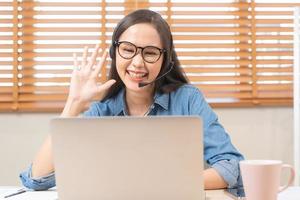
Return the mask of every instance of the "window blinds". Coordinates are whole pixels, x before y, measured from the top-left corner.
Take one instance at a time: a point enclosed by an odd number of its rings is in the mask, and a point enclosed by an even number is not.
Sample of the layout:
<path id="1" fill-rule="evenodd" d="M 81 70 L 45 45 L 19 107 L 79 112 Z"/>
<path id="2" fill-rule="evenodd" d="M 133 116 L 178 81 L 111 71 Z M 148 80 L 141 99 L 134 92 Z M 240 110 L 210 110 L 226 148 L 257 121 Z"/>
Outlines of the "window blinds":
<path id="1" fill-rule="evenodd" d="M 200 88 L 209 102 L 214 106 L 227 106 L 292 105 L 292 65 L 293 47 L 292 34 L 293 16 L 292 12 L 293 6 L 300 6 L 300 0 L 292 3 L 270 3 L 263 1 L 242 1 L 238 2 L 229 0 L 215 1 L 211 3 L 207 1 L 161 0 L 157 1 L 122 1 L 118 0 L 110 1 L 89 0 L 63 1 L 38 0 L 34 1 L 1 1 L 0 7 L 0 111 L 61 111 L 66 100 L 72 66 L 72 53 L 76 52 L 80 56 L 84 45 L 93 48 L 96 43 L 101 44 L 102 49 L 109 48 L 112 32 L 118 21 L 133 10 L 141 8 L 147 8 L 161 13 L 170 25 L 173 35 L 175 47 L 183 68 L 192 84 Z M 106 81 L 110 61 L 102 71 L 99 81 Z"/>

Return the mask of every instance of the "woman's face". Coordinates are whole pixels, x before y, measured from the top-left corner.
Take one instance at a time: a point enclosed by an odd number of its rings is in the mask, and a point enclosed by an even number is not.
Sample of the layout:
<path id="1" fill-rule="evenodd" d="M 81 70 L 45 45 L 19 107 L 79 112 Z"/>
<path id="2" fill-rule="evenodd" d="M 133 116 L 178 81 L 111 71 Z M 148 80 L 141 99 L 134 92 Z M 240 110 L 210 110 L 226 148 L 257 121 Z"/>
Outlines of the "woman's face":
<path id="1" fill-rule="evenodd" d="M 151 24 L 142 23 L 140 24 L 136 24 L 130 27 L 125 31 L 122 34 L 119 38 L 118 42 L 124 42 L 123 44 L 116 48 L 116 63 L 117 71 L 121 79 L 125 85 L 127 90 L 136 91 L 136 92 L 146 90 L 152 91 L 154 84 L 151 84 L 144 87 L 139 88 L 138 84 L 142 82 L 150 82 L 156 79 L 160 71 L 162 65 L 163 59 L 163 52 L 156 62 L 155 56 L 156 58 L 159 53 L 158 49 L 163 49 L 158 32 L 156 30 Z M 135 49 L 134 45 L 137 47 L 144 47 L 148 46 L 157 47 L 157 48 L 150 48 L 145 49 L 142 57 L 142 52 L 140 48 L 137 49 L 137 53 L 133 58 L 129 59 L 127 58 L 132 56 Z M 143 56 L 146 60 L 155 62 L 151 63 L 147 62 L 143 59 Z M 120 52 L 122 56 L 118 53 Z"/>

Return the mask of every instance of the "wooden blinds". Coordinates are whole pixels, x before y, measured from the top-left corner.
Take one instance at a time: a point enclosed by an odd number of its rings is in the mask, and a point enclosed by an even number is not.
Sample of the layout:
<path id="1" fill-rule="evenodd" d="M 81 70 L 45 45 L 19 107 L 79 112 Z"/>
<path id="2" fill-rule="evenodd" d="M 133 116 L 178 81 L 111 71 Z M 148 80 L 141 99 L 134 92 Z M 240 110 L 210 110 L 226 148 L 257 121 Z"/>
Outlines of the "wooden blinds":
<path id="1" fill-rule="evenodd" d="M 288 105 L 292 104 L 292 62 L 293 48 L 292 33 L 293 15 L 292 10 L 293 6 L 300 6 L 300 0 L 296 0 L 291 3 L 266 3 L 262 1 L 242 1 L 238 2 L 229 0 L 215 1 L 205 1 L 167 0 L 145 1 L 118 0 L 110 1 L 90 0 L 62 1 L 40 0 L 34 1 L 0 0 L 0 111 L 61 111 L 67 95 L 72 64 L 72 52 L 81 53 L 84 46 L 92 47 L 97 43 L 101 44 L 103 50 L 110 45 L 112 32 L 118 21 L 131 11 L 140 8 L 147 8 L 159 12 L 169 23 L 173 32 L 175 47 L 182 65 L 191 82 L 202 90 L 209 102 L 215 106 Z M 107 67 L 101 71 L 101 80 L 105 82 L 109 61 Z"/>
<path id="2" fill-rule="evenodd" d="M 17 69 L 15 69 L 17 57 L 17 52 L 14 50 L 17 49 L 16 44 L 12 41 L 16 41 L 16 35 L 14 35 L 14 32 L 17 32 L 17 28 L 14 25 L 15 22 L 17 25 L 17 20 L 16 3 L 9 1 L 5 1 L 0 3 L 0 62 L 0 109 L 3 110 L 3 109 L 8 110 L 15 109 L 17 106 L 17 90 L 16 86 L 17 82 L 14 75 L 17 73 Z"/>

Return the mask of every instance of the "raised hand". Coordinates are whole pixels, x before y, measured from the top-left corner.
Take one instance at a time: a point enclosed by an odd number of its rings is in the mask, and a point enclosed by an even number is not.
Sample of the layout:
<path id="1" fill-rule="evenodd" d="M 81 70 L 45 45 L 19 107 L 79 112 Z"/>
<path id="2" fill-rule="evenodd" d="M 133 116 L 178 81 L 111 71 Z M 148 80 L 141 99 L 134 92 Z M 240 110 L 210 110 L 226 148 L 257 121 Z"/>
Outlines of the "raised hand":
<path id="1" fill-rule="evenodd" d="M 104 96 L 109 88 L 117 81 L 113 80 L 110 80 L 102 84 L 100 84 L 97 80 L 102 67 L 104 67 L 107 56 L 107 52 L 105 51 L 102 56 L 99 62 L 96 61 L 100 47 L 96 45 L 92 54 L 88 59 L 88 47 L 85 47 L 83 53 L 81 62 L 79 62 L 75 53 L 73 54 L 74 62 L 74 68 L 72 74 L 68 98 L 64 112 L 72 110 L 73 104 L 77 105 L 77 108 L 74 109 L 80 111 L 83 108 L 78 108 L 78 106 L 82 106 L 85 105 L 91 101 L 96 97 L 101 100 Z"/>

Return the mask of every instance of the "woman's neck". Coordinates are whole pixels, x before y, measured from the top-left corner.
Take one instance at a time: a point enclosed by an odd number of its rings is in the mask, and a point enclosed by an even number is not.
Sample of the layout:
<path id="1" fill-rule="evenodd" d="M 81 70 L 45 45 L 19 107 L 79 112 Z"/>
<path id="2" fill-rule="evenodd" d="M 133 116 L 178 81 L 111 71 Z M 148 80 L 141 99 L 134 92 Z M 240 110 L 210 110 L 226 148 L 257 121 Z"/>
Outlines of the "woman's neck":
<path id="1" fill-rule="evenodd" d="M 126 100 L 128 112 L 129 115 L 136 116 L 144 116 L 147 112 L 152 104 L 153 102 L 153 92 L 145 91 L 142 92 L 126 91 Z"/>

